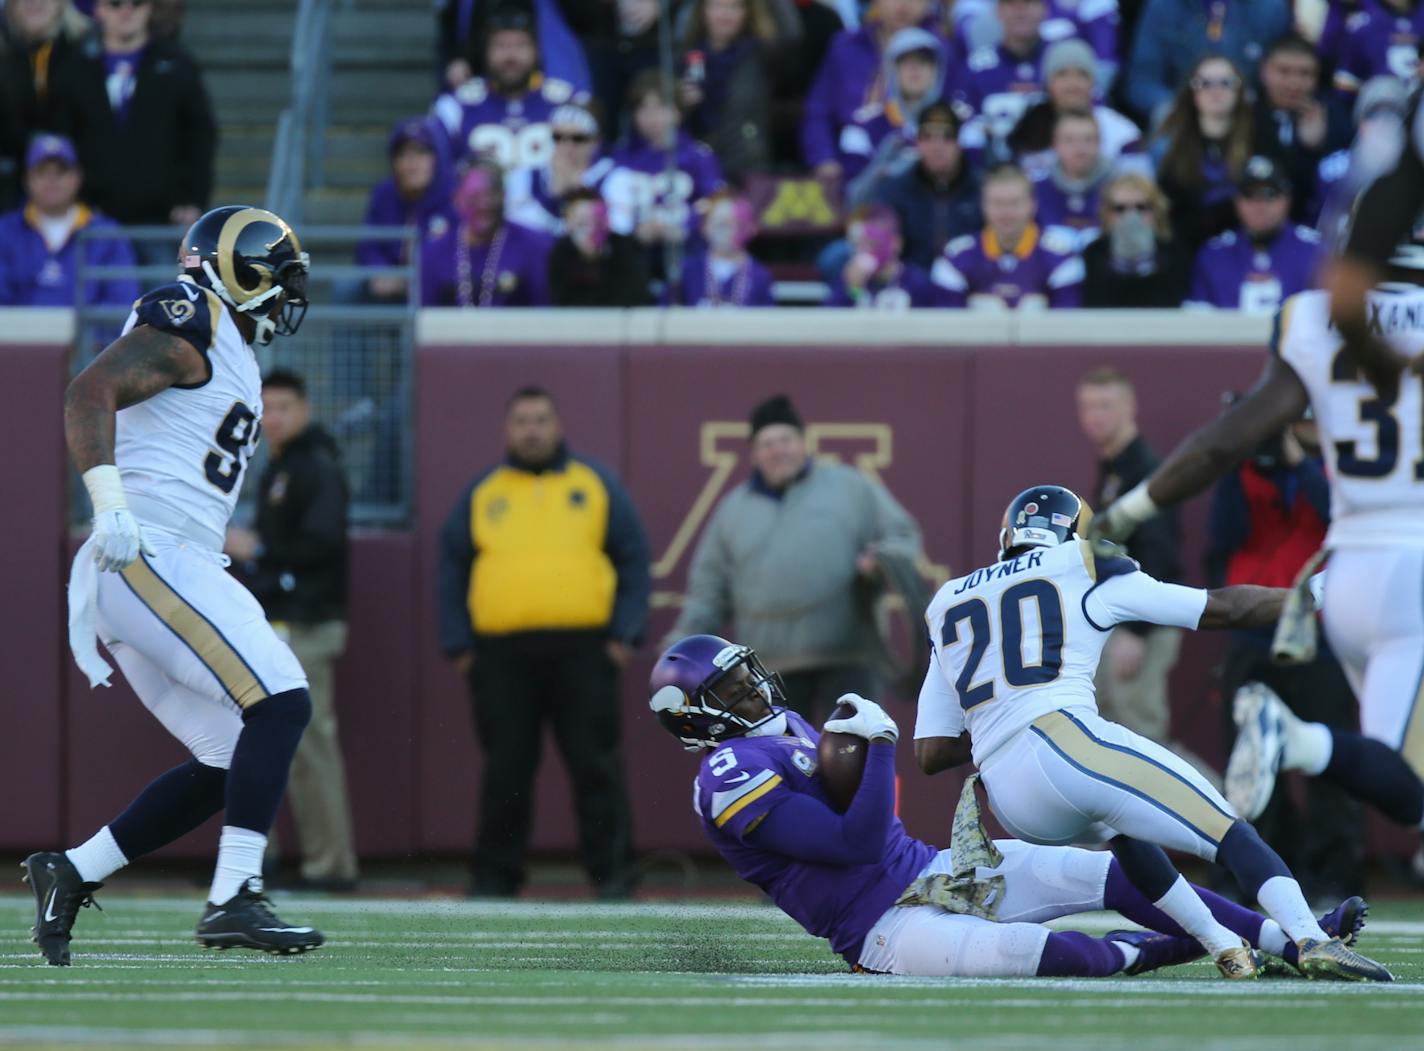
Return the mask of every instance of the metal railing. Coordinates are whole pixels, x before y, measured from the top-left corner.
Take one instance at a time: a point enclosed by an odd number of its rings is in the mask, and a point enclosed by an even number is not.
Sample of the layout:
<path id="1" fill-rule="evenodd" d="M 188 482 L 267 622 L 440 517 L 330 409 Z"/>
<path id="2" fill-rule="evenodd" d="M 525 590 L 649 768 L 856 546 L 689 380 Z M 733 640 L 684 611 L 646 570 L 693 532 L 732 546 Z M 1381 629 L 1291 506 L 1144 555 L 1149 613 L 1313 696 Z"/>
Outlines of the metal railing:
<path id="1" fill-rule="evenodd" d="M 265 206 L 293 223 L 301 221 L 306 189 L 324 182 L 325 134 L 328 117 L 333 45 L 329 37 L 332 11 L 337 0 L 301 0 L 295 20 L 290 63 L 292 86 L 291 104 L 278 116 Z"/>
<path id="2" fill-rule="evenodd" d="M 313 261 L 309 295 L 313 303 L 298 333 L 255 351 L 263 372 L 279 366 L 299 373 L 307 383 L 315 420 L 332 433 L 342 451 L 352 495 L 351 522 L 363 526 L 395 526 L 409 520 L 413 487 L 413 349 L 419 292 L 419 236 L 414 228 L 347 226 L 306 226 L 298 232 Z M 133 304 L 112 294 L 118 281 L 145 290 L 174 280 L 177 271 L 176 250 L 181 231 L 163 227 L 101 227 L 81 232 L 76 267 L 76 323 L 73 371 L 83 368 L 119 334 Z M 139 258 L 171 258 L 173 262 L 88 266 L 88 241 L 118 238 L 138 242 Z M 358 241 L 401 241 L 401 265 L 368 267 L 348 262 Z M 377 300 L 370 291 L 371 279 L 394 278 L 405 282 L 405 298 Z M 250 495 L 266 462 L 261 451 L 246 470 L 245 492 Z M 75 499 L 76 514 L 87 509 L 87 500 Z"/>

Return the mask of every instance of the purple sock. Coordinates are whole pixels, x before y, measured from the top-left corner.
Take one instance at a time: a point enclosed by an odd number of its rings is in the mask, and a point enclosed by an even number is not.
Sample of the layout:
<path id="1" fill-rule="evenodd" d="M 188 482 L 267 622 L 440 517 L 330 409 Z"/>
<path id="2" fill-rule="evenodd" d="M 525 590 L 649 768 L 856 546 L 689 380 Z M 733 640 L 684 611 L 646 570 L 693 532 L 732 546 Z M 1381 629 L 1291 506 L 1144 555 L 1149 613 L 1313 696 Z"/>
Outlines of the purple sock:
<path id="1" fill-rule="evenodd" d="M 1107 977 L 1120 971 L 1125 965 L 1125 958 L 1119 948 L 1110 942 L 1078 932 L 1050 932 L 1035 974 L 1041 977 Z"/>
<path id="2" fill-rule="evenodd" d="M 1114 859 L 1110 865 L 1104 892 L 1104 907 L 1118 912 L 1126 918 L 1146 928 L 1180 937 L 1190 937 L 1177 923 L 1147 900 L 1130 882 Z M 1254 911 L 1234 903 L 1204 888 L 1193 884 L 1193 888 L 1208 907 L 1214 918 L 1225 927 L 1247 939 L 1253 947 L 1259 947 L 1259 939 L 1264 917 Z"/>

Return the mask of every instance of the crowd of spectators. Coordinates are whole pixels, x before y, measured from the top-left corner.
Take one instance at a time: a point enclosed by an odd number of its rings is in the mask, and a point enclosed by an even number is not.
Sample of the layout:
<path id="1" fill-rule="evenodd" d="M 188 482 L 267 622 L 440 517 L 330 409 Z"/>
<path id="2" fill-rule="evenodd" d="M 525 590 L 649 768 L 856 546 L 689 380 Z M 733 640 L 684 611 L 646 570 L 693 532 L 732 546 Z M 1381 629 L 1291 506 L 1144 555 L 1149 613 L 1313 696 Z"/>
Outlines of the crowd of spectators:
<path id="1" fill-rule="evenodd" d="M 73 306 L 79 293 L 88 304 L 127 305 L 139 294 L 136 281 L 79 281 L 80 265 L 112 267 L 141 262 L 172 262 L 172 242 L 133 242 L 111 235 L 88 240 L 80 261 L 79 231 L 115 225 L 188 225 L 209 207 L 218 132 L 199 66 L 179 43 L 183 6 L 179 0 L 7 0 L 0 29 L 0 213 L 0 305 Z"/>
<path id="2" fill-rule="evenodd" d="M 679 0 L 666 28 L 656 0 L 447 0 L 440 8 L 438 87 L 425 132 L 403 121 L 392 140 L 392 179 L 374 191 L 368 221 L 422 225 L 422 265 L 443 279 L 426 281 L 424 304 L 772 305 L 772 276 L 821 274 L 829 307 L 1019 309 L 1152 305 L 1268 312 L 1315 279 L 1321 212 L 1346 173 L 1355 132 L 1398 103 L 1415 66 L 1424 23 L 1409 0 L 1324 0 L 1315 7 L 1278 0 L 956 0 Z M 444 210 L 430 210 L 432 187 L 453 185 L 476 162 L 503 170 L 506 257 L 479 249 L 487 240 L 446 189 Z M 790 182 L 828 209 L 819 241 L 768 217 L 769 186 Z M 400 168 L 412 142 L 427 153 L 436 172 L 417 184 L 403 185 Z M 475 256 L 485 267 L 486 293 L 448 277 Z M 659 39 L 674 40 L 674 78 L 660 73 Z"/>

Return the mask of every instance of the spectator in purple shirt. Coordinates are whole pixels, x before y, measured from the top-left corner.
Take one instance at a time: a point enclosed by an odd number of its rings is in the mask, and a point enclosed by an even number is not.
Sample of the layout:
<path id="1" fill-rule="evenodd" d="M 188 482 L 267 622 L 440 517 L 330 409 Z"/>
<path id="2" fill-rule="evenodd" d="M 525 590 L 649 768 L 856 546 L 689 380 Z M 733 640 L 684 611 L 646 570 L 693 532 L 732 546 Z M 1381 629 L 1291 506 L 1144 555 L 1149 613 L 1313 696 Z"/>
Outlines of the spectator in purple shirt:
<path id="1" fill-rule="evenodd" d="M 553 145 L 552 157 L 547 165 L 517 168 L 506 175 L 506 214 L 511 221 L 558 237 L 564 233 L 564 206 L 568 196 L 578 189 L 599 188 L 613 166 L 611 158 L 602 155 L 599 122 L 587 106 L 571 103 L 556 109 L 549 120 Z"/>
<path id="2" fill-rule="evenodd" d="M 1037 223 L 1046 232 L 1060 232 L 1080 251 L 1098 235 L 1098 202 L 1101 189 L 1112 169 L 1101 153 L 1098 126 L 1092 113 L 1060 113 L 1055 126 L 1053 144 L 1054 162 L 1047 172 L 1034 180 Z"/>
<path id="3" fill-rule="evenodd" d="M 81 230 L 117 225 L 79 202 L 81 174 L 73 144 L 61 136 L 38 135 L 28 149 L 25 182 L 29 202 L 23 209 L 0 216 L 0 306 L 73 307 L 80 304 L 78 273 Z M 82 296 L 82 304 L 129 306 L 142 294 L 137 279 L 111 277 L 88 280 Z M 87 267 L 136 266 L 132 245 L 124 238 L 97 238 L 83 243 L 84 261 Z"/>
<path id="4" fill-rule="evenodd" d="M 1241 226 L 1212 240 L 1197 255 L 1191 290 L 1186 307 L 1232 309 L 1251 314 L 1274 314 L 1287 297 L 1313 286 L 1320 255 L 1320 237 L 1313 229 L 1288 223 L 1291 200 L 1291 187 L 1281 166 L 1272 158 L 1257 155 L 1250 158 L 1243 173 L 1234 202 Z"/>
<path id="5" fill-rule="evenodd" d="M 827 305 L 834 307 L 856 307 L 895 311 L 936 306 L 939 296 L 927 273 L 921 268 L 902 260 L 903 243 L 899 221 L 894 211 L 883 205 L 872 204 L 859 207 L 851 214 L 848 231 L 852 254 L 832 286 Z"/>
<path id="6" fill-rule="evenodd" d="M 1044 99 L 1030 106 L 1008 136 L 1007 146 L 1015 162 L 1033 177 L 1042 174 L 1053 162 L 1053 136 L 1058 116 L 1068 112 L 1091 112 L 1097 123 L 1102 157 L 1116 168 L 1131 168 L 1150 173 L 1151 163 L 1142 153 L 1143 147 L 1140 129 L 1127 117 L 1105 105 L 1094 104 L 1094 85 L 1097 74 L 1097 60 L 1088 45 L 1081 40 L 1070 39 L 1051 44 L 1044 57 Z M 985 145 L 970 138 L 965 143 L 966 149 Z M 982 141 L 982 122 L 979 122 L 979 136 Z"/>
<path id="7" fill-rule="evenodd" d="M 777 68 L 795 60 L 802 29 L 793 0 L 696 0 L 691 9 L 680 57 L 679 101 L 690 133 L 710 146 L 728 177 L 736 181 L 745 173 L 767 169 L 771 160 L 770 122 L 771 103 L 777 81 Z"/>
<path id="8" fill-rule="evenodd" d="M 958 101 L 983 120 L 985 137 L 988 142 L 1003 141 L 1029 107 L 1041 93 L 1044 81 L 1044 62 L 1047 46 L 1040 33 L 1047 9 L 1044 0 L 997 0 L 996 12 L 1003 31 L 1000 43 L 972 50 L 959 72 L 953 90 Z"/>
<path id="9" fill-rule="evenodd" d="M 988 172 L 983 183 L 983 209 L 987 225 L 981 236 L 965 236 L 950 242 L 930 272 L 944 305 L 989 310 L 1063 308 L 1080 306 L 1084 272 L 1082 260 L 1074 251 L 1070 237 L 1041 229 L 1035 224 L 1035 204 L 1031 182 L 1020 169 L 1008 164 Z"/>
<path id="10" fill-rule="evenodd" d="M 571 101 L 584 102 L 589 97 L 561 79 L 544 77 L 539 71 L 539 51 L 530 16 L 516 9 L 506 9 L 491 18 L 486 46 L 487 77 L 470 78 L 454 91 L 438 98 L 431 110 L 447 133 L 451 162 L 460 163 L 472 156 L 492 157 L 506 170 L 547 165 L 552 149 L 549 117 L 560 106 Z"/>
<path id="11" fill-rule="evenodd" d="M 1082 40 L 1094 55 L 1095 95 L 1105 97 L 1112 86 L 1120 63 L 1119 32 L 1121 23 L 1118 0 L 1047 0 L 1046 11 L 1040 30 L 1041 38 L 1050 45 L 1072 39 Z M 956 43 L 965 55 L 983 46 L 991 46 L 1001 40 L 1003 31 L 997 17 L 993 0 L 961 0 L 953 6 L 957 32 Z"/>
<path id="12" fill-rule="evenodd" d="M 489 160 L 476 162 L 462 175 L 453 200 L 458 222 L 443 236 L 423 243 L 421 271 L 422 305 L 467 307 L 540 306 L 549 304 L 548 264 L 551 242 L 547 235 L 504 220 L 502 169 Z"/>
<path id="13" fill-rule="evenodd" d="M 938 37 L 918 27 L 911 27 L 896 34 L 886 46 L 883 76 L 890 86 L 885 102 L 863 106 L 841 131 L 838 143 L 838 155 L 843 177 L 848 183 L 848 197 L 853 203 L 863 200 L 882 173 L 898 170 L 913 150 L 915 128 L 920 111 L 943 97 L 947 70 L 945 47 Z"/>
<path id="14" fill-rule="evenodd" d="M 634 234 L 648 246 L 683 242 L 693 230 L 695 203 L 721 187 L 723 180 L 715 155 L 706 146 L 679 129 L 680 114 L 673 100 L 667 95 L 660 74 L 651 70 L 634 79 L 627 102 L 632 116 L 632 130 L 626 141 L 612 153 L 612 166 L 601 188 L 608 203 L 613 231 Z M 669 151 L 673 152 L 674 170 L 668 171 Z"/>
<path id="15" fill-rule="evenodd" d="M 633 307 L 653 304 L 645 253 L 633 237 L 612 233 L 609 227 L 607 204 L 595 189 L 581 188 L 569 192 L 564 201 L 566 234 L 555 243 L 549 258 L 549 282 L 553 305 L 572 307 Z"/>
<path id="16" fill-rule="evenodd" d="M 1082 251 L 1085 271 L 1083 306 L 1090 308 L 1179 308 L 1188 293 L 1193 259 L 1172 238 L 1166 198 L 1150 178 L 1138 172 L 1127 172 L 1112 178 L 1102 190 L 1100 218 L 1102 234 Z"/>
<path id="17" fill-rule="evenodd" d="M 544 70 L 550 76 L 567 82 L 584 91 L 592 87 L 588 63 L 577 35 L 580 28 L 579 17 L 589 5 L 586 0 L 436 0 L 437 50 L 442 89 L 454 91 L 477 74 L 485 75 L 483 44 L 494 31 L 492 24 L 497 22 L 508 8 L 517 7 L 530 16 L 538 32 L 538 44 Z"/>
<path id="18" fill-rule="evenodd" d="M 904 242 L 903 259 L 927 271 L 949 240 L 981 230 L 983 221 L 980 205 L 980 187 L 976 173 L 967 165 L 959 141 L 960 121 L 952 106 L 943 101 L 926 108 L 921 114 L 916 134 L 917 161 L 898 175 L 881 179 L 872 191 L 872 201 L 890 206 L 898 216 Z"/>
<path id="19" fill-rule="evenodd" d="M 705 251 L 691 253 L 684 261 L 680 287 L 680 305 L 702 307 L 774 307 L 773 282 L 770 272 L 749 254 L 746 246 L 756 234 L 755 216 L 750 202 L 744 197 L 722 189 L 704 200 L 705 214 L 702 225 L 702 237 L 707 247 Z"/>
<path id="20" fill-rule="evenodd" d="M 414 227 L 418 230 L 417 246 L 445 235 L 457 221 L 451 202 L 451 182 L 440 161 L 437 150 L 439 132 L 430 117 L 413 117 L 396 123 L 388 142 L 391 176 L 372 188 L 363 222 L 366 226 Z M 398 240 L 370 239 L 356 245 L 356 262 L 363 267 L 395 267 L 407 264 L 406 242 Z M 375 302 L 404 302 L 408 294 L 406 279 L 396 276 L 374 276 L 365 281 L 365 296 Z"/>
<path id="21" fill-rule="evenodd" d="M 1153 141 L 1160 185 L 1172 205 L 1172 225 L 1177 238 L 1193 252 L 1204 242 L 1234 225 L 1233 189 L 1251 153 L 1253 138 L 1252 115 L 1241 74 L 1228 59 L 1215 55 L 1200 59 L 1178 92 L 1177 97 Z"/>
<path id="22" fill-rule="evenodd" d="M 806 98 L 801 133 L 803 160 L 819 179 L 830 181 L 841 179 L 842 173 L 835 146 L 841 130 L 863 106 L 884 102 L 886 87 L 882 70 L 883 48 L 898 31 L 915 26 L 932 29 L 929 0 L 878 0 L 874 16 L 857 29 L 843 31 L 835 37 L 819 68 Z"/>
<path id="23" fill-rule="evenodd" d="M 1415 0 L 1375 0 L 1346 21 L 1344 37 L 1339 46 L 1339 59 L 1334 78 L 1335 88 L 1350 104 L 1364 82 L 1376 76 L 1391 75 L 1407 81 L 1413 77 L 1418 66 L 1420 42 L 1424 39 L 1424 5 Z"/>

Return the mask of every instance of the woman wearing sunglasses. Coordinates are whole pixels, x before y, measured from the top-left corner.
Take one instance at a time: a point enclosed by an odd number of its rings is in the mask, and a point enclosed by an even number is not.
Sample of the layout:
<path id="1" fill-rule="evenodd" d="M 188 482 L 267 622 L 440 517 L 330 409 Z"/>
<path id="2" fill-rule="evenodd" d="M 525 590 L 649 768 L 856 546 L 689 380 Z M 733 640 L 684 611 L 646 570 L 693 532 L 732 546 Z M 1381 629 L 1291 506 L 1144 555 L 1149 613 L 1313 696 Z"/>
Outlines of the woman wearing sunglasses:
<path id="1" fill-rule="evenodd" d="M 1251 109 L 1238 68 L 1227 58 L 1212 56 L 1199 60 L 1181 88 L 1152 145 L 1159 181 L 1170 203 L 1171 225 L 1176 236 L 1193 252 L 1207 240 L 1229 229 L 1235 222 L 1233 203 L 1234 186 L 1252 152 L 1253 128 Z"/>
<path id="2" fill-rule="evenodd" d="M 1148 177 L 1132 171 L 1112 178 L 1102 190 L 1100 205 L 1101 235 L 1082 251 L 1086 275 L 1083 292 L 1083 306 L 1101 308 L 1159 307 L 1166 308 L 1181 306 L 1189 288 L 1191 257 L 1174 240 L 1168 222 L 1168 202 L 1160 189 Z"/>

